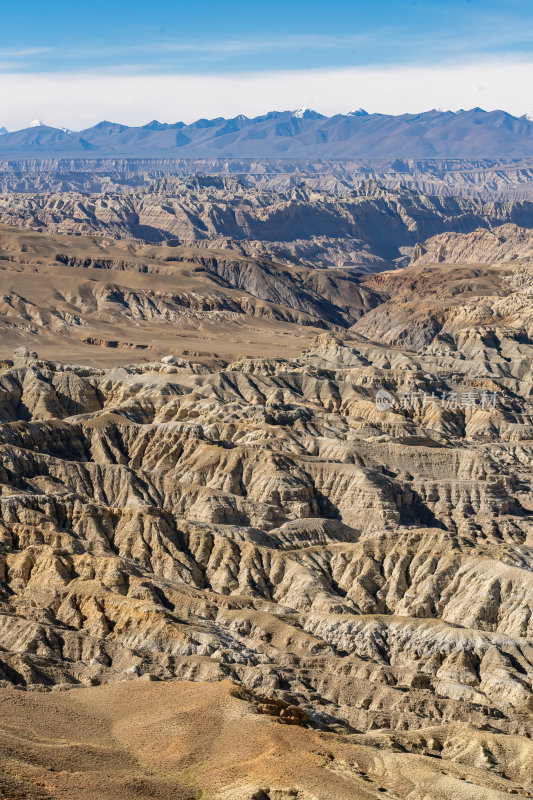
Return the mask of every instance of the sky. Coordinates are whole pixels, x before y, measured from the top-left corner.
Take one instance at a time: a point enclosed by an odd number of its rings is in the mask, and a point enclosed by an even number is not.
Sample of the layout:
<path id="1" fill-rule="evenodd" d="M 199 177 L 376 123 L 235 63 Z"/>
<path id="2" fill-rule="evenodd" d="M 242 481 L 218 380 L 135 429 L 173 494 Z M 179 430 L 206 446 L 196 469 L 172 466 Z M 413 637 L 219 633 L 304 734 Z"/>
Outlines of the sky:
<path id="1" fill-rule="evenodd" d="M 262 3 L 251 0 L 149 0 L 93 0 L 89 3 L 25 0 L 24 4 L 6 3 L 1 15 L 0 42 L 0 124 L 11 130 L 25 127 L 36 117 L 51 125 L 79 130 L 105 118 L 131 125 L 144 124 L 150 120 L 191 122 L 200 117 L 256 115 L 270 111 L 311 107 L 326 114 L 342 113 L 360 107 L 384 113 L 418 112 L 432 108 L 502 108 L 518 115 L 533 111 L 533 3 L 529 0 L 365 0 L 319 0 L 272 0 Z"/>

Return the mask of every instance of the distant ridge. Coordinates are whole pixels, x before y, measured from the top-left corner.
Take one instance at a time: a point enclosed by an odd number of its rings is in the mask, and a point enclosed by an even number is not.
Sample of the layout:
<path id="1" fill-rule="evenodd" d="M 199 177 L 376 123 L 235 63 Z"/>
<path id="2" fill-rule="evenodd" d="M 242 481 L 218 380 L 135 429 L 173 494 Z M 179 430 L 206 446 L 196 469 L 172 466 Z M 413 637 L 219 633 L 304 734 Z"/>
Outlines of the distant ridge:
<path id="1" fill-rule="evenodd" d="M 270 158 L 313 159 L 393 158 L 424 159 L 447 158 L 524 158 L 533 156 L 533 122 L 528 114 L 518 118 L 502 110 L 488 112 L 478 108 L 454 112 L 436 109 L 416 114 L 392 115 L 366 112 L 363 108 L 329 117 L 307 108 L 294 111 L 275 111 L 253 118 L 241 115 L 231 118 L 200 119 L 190 124 L 153 121 L 137 128 L 106 120 L 79 132 L 36 124 L 12 133 L 0 128 L 0 158 L 70 158 L 91 153 L 92 157 L 159 158 Z"/>

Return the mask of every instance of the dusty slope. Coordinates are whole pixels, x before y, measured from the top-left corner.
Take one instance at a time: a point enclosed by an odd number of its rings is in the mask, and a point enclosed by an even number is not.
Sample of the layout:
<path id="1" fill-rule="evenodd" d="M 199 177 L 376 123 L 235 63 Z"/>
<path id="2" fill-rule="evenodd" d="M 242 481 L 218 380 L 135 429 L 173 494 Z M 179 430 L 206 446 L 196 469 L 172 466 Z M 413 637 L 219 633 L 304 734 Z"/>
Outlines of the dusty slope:
<path id="1" fill-rule="evenodd" d="M 192 800 L 201 796 L 219 800 L 373 800 L 381 797 L 410 800 L 432 797 L 441 800 L 502 800 L 511 793 L 516 797 L 531 797 L 531 793 L 521 787 L 532 765 L 533 745 L 527 740 L 477 731 L 465 725 L 450 726 L 442 750 L 436 742 L 442 731 L 438 727 L 422 735 L 404 734 L 393 738 L 385 734 L 341 736 L 307 727 L 279 725 L 279 719 L 259 712 L 264 706 L 252 694 L 244 695 L 226 682 L 213 684 L 181 682 L 160 683 L 124 682 L 103 687 L 48 694 L 24 694 L 11 690 L 0 690 L 0 792 L 14 800 L 67 800 L 128 800 L 151 797 L 160 800 Z M 514 761 L 513 778 L 508 780 L 482 766 L 491 751 L 506 751 Z M 430 758 L 417 752 L 425 738 L 437 749 Z"/>
<path id="2" fill-rule="evenodd" d="M 252 258 L 227 250 L 149 246 L 96 237 L 87 238 L 63 236 L 49 237 L 23 229 L 0 225 L 0 357 L 6 357 L 22 342 L 51 358 L 101 364 L 124 363 L 137 359 L 148 360 L 171 353 L 199 358 L 213 356 L 227 360 L 246 355 L 297 354 L 320 330 L 331 328 L 342 331 L 380 301 L 374 292 L 361 288 L 359 278 L 348 271 L 318 271 L 302 267 L 285 267 L 266 259 Z"/>

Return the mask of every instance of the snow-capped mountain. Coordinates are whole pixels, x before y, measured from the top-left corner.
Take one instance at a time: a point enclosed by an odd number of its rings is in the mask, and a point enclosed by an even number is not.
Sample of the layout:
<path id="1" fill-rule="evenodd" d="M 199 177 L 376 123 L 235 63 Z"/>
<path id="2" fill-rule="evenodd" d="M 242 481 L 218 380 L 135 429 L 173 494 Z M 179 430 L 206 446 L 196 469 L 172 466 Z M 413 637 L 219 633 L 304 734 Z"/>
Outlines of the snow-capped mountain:
<path id="1" fill-rule="evenodd" d="M 231 118 L 199 119 L 189 124 L 152 121 L 140 127 L 105 121 L 78 132 L 48 126 L 35 119 L 28 129 L 2 134 L 0 146 L 0 157 L 85 157 L 90 150 L 91 157 L 182 158 L 240 158 L 355 159 L 516 158 L 533 157 L 533 114 L 517 117 L 502 111 L 485 111 L 479 108 L 455 111 L 434 109 L 420 113 L 396 115 L 369 113 L 362 108 L 329 117 L 308 108 L 286 111 L 272 111 L 251 119 L 242 114 Z"/>

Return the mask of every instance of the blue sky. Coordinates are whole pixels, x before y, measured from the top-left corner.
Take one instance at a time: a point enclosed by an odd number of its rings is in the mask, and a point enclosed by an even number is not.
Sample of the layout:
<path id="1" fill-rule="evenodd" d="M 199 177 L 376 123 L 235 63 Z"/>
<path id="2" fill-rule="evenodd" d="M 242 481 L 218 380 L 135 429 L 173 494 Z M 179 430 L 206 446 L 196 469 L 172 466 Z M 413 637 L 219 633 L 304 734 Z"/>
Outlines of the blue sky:
<path id="1" fill-rule="evenodd" d="M 23 127 L 31 118 L 44 116 L 49 123 L 81 126 L 90 118 L 122 114 L 121 121 L 143 123 L 152 115 L 172 121 L 219 114 L 260 113 L 273 107 L 284 108 L 311 104 L 328 114 L 362 105 L 393 113 L 443 105 L 449 107 L 507 107 L 515 113 L 531 111 L 527 95 L 533 74 L 533 3 L 529 0 L 437 0 L 374 0 L 345 2 L 341 0 L 273 0 L 261 3 L 250 0 L 205 0 L 169 2 L 158 0 L 93 0 L 89 3 L 27 0 L 23 3 L 4 3 L 0 25 L 0 124 Z"/>
<path id="2" fill-rule="evenodd" d="M 504 3 L 487 0 L 371 0 L 363 1 L 273 0 L 264 3 L 247 0 L 205 0 L 169 2 L 138 0 L 93 0 L 89 3 L 58 0 L 46 3 L 29 0 L 4 5 L 1 22 L 0 68 L 5 71 L 30 72 L 107 69 L 159 73 L 172 71 L 190 73 L 259 71 L 418 63 L 476 58 L 485 55 L 530 55 L 533 51 L 533 5 L 530 0 L 508 0 Z"/>

